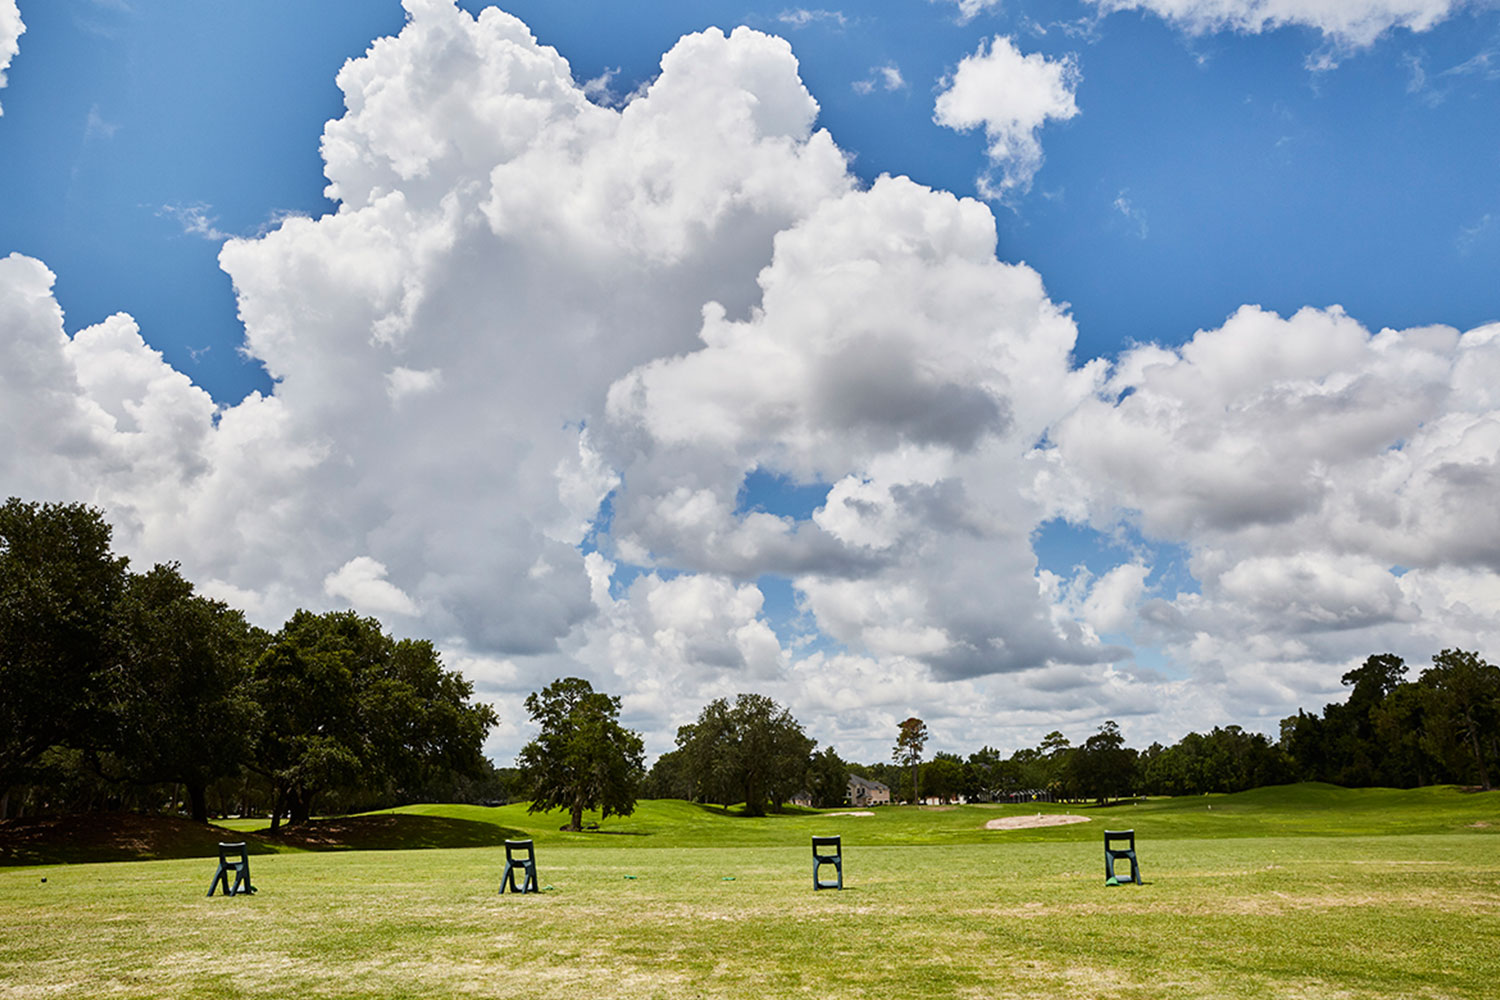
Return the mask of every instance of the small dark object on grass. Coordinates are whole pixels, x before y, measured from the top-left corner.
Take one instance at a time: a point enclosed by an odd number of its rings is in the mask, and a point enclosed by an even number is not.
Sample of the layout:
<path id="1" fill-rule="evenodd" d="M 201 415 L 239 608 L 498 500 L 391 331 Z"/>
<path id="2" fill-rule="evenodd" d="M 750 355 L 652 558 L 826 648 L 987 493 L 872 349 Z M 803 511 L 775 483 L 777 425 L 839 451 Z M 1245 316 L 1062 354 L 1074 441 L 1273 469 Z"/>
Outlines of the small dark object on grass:
<path id="1" fill-rule="evenodd" d="M 503 894 L 507 888 L 513 893 L 532 893 L 539 892 L 533 840 L 505 840 L 506 863 L 499 892 Z M 516 876 L 518 872 L 524 872 L 524 880 L 521 887 L 517 887 Z"/>
<path id="2" fill-rule="evenodd" d="M 827 889 L 843 889 L 841 836 L 834 836 L 812 836 L 813 864 L 813 886 L 814 890 Z M 833 865 L 838 876 L 834 882 L 820 880 L 819 868 L 827 863 Z"/>
<path id="3" fill-rule="evenodd" d="M 1106 885 L 1119 885 L 1125 883 L 1141 884 L 1141 877 L 1135 849 L 1135 836 L 1133 830 L 1111 831 L 1104 831 L 1105 851 Z M 1129 876 L 1117 875 L 1113 866 L 1116 860 L 1129 860 L 1130 872 Z M 1128 847 L 1113 847 L 1114 843 L 1128 844 Z"/>
<path id="4" fill-rule="evenodd" d="M 257 891 L 251 883 L 248 862 L 248 852 L 245 842 L 229 843 L 219 842 L 219 865 L 207 895 L 211 898 L 222 885 L 223 894 L 230 896 L 245 894 L 252 894 Z M 236 874 L 232 887 L 229 880 L 229 874 L 232 870 Z"/>

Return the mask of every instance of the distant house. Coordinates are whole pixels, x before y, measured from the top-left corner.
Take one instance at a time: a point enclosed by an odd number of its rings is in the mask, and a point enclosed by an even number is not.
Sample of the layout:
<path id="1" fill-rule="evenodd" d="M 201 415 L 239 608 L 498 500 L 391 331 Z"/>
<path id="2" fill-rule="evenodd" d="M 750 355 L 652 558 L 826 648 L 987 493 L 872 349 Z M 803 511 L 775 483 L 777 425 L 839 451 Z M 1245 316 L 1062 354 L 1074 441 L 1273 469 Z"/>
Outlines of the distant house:
<path id="1" fill-rule="evenodd" d="M 804 790 L 793 795 L 789 801 L 791 805 L 808 808 L 813 806 L 813 796 L 810 791 Z"/>
<path id="2" fill-rule="evenodd" d="M 882 783 L 870 780 L 855 774 L 849 774 L 847 800 L 851 806 L 865 806 L 890 804 L 891 796 L 889 787 Z"/>

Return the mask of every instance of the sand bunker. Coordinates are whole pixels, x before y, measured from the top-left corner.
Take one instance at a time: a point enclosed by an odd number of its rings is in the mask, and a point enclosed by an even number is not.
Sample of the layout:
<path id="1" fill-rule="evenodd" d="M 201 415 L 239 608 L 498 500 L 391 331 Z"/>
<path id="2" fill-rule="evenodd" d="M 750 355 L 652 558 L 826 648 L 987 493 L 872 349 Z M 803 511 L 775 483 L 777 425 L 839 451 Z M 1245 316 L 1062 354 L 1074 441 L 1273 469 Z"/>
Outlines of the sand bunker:
<path id="1" fill-rule="evenodd" d="M 1002 817 L 990 820 L 985 825 L 987 829 L 1000 830 L 1026 829 L 1065 825 L 1091 821 L 1090 817 L 1068 814 L 1038 814 L 1029 816 Z"/>
<path id="2" fill-rule="evenodd" d="M 824 816 L 843 816 L 866 817 L 875 815 L 872 811 L 842 811 L 838 812 L 823 813 Z"/>

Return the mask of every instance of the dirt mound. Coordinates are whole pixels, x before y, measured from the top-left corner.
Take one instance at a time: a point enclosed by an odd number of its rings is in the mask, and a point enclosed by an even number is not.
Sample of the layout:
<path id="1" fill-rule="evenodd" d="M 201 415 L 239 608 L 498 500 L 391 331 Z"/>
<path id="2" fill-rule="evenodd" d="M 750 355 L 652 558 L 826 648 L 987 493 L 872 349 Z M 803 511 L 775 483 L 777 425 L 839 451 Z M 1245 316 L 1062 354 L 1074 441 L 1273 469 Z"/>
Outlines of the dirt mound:
<path id="1" fill-rule="evenodd" d="M 1028 829 L 1066 825 L 1091 821 L 1091 817 L 1069 814 L 1038 814 L 1030 816 L 1003 817 L 990 820 L 984 825 L 988 830 L 1005 830 Z"/>

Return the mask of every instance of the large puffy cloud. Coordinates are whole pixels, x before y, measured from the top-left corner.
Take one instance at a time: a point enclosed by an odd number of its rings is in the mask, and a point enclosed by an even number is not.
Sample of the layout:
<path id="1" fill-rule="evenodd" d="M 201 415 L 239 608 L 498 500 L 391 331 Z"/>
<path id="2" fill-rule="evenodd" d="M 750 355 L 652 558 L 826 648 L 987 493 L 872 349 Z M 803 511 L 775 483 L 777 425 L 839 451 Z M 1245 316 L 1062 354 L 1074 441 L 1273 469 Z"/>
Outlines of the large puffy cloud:
<path id="1" fill-rule="evenodd" d="M 1442 326 L 1371 334 L 1339 309 L 1306 309 L 1288 318 L 1245 306 L 1218 329 L 1201 332 L 1179 349 L 1142 346 L 1123 355 L 1102 392 L 1052 428 L 1057 455 L 1070 472 L 1048 482 L 1058 507 L 1105 530 L 1126 521 L 1153 539 L 1186 546 L 1199 592 L 1141 596 L 1134 634 L 1210 675 L 1281 677 L 1262 693 L 1280 703 L 1297 682 L 1328 689 L 1339 665 L 1384 647 L 1419 658 L 1443 646 L 1485 647 L 1500 637 L 1487 611 L 1500 602 L 1500 521 L 1492 501 L 1500 474 L 1500 325 L 1460 333 Z"/>
<path id="2" fill-rule="evenodd" d="M 1099 368 L 1072 369 L 1073 323 L 1048 299 L 1034 270 L 996 261 L 994 219 L 985 207 L 899 179 L 881 178 L 872 188 L 836 198 L 778 236 L 773 262 L 761 275 L 762 305 L 747 319 L 731 321 L 717 305 L 706 307 L 699 351 L 645 365 L 611 387 L 609 414 L 617 450 L 631 449 L 614 506 L 613 536 L 631 557 L 714 572 L 791 574 L 823 633 L 882 659 L 912 658 L 951 678 L 1014 670 L 1044 662 L 1096 662 L 1121 656 L 1051 616 L 1037 582 L 1029 537 L 1042 509 L 1029 496 L 1031 446 L 1050 424 L 1090 391 Z M 745 476 L 757 470 L 832 485 L 826 502 L 806 522 L 735 510 Z"/>
<path id="3" fill-rule="evenodd" d="M 1195 34 L 1226 30 L 1256 34 L 1291 25 L 1311 27 L 1339 45 L 1362 47 L 1370 45 L 1385 32 L 1398 27 L 1422 32 L 1441 22 L 1466 5 L 1466 0 L 1087 0 L 1106 12 L 1122 10 L 1147 10 Z"/>
<path id="4" fill-rule="evenodd" d="M 1074 325 L 1031 268 L 997 261 L 994 217 L 984 205 L 890 177 L 861 189 L 825 132 L 786 42 L 745 29 L 689 35 L 663 57 L 660 77 L 620 110 L 590 104 L 565 61 L 512 16 L 488 8 L 477 19 L 440 0 L 408 0 L 409 24 L 339 73 L 348 109 L 324 133 L 327 182 L 339 211 L 223 247 L 251 353 L 276 379 L 274 391 L 222 409 L 164 362 L 123 314 L 67 337 L 46 267 L 22 256 L 0 260 L 0 476 L 6 494 L 91 501 L 107 508 L 121 549 L 140 561 L 180 558 L 189 577 L 273 628 L 295 607 L 350 605 L 433 640 L 503 708 L 496 750 L 514 750 L 526 737 L 515 696 L 568 672 L 624 695 L 628 717 L 659 751 L 708 698 L 755 689 L 776 697 L 849 756 L 884 758 L 897 721 L 917 712 L 955 749 L 1121 719 L 1131 740 L 1174 739 L 1189 728 L 1286 712 L 1329 690 L 1352 656 L 1492 638 L 1500 535 L 1493 509 L 1497 330 L 1369 332 L 1334 310 L 1283 319 L 1250 308 L 1178 350 L 1143 347 L 1106 366 L 1073 364 Z M 1111 566 L 1064 576 L 1039 570 L 1031 539 L 1056 516 L 1182 547 L 1199 590 L 1158 581 L 1150 545 Z M 767 475 L 828 490 L 809 517 L 745 509 L 746 482 Z M 796 614 L 774 622 L 758 582 L 789 581 Z M 1167 657 L 1128 656 L 1123 638 Z"/>
<path id="5" fill-rule="evenodd" d="M 0 0 L 0 89 L 7 85 L 6 71 L 15 55 L 19 52 L 19 38 L 26 30 L 19 11 L 16 0 Z M 1 115 L 4 108 L 0 108 Z"/>
<path id="6" fill-rule="evenodd" d="M 769 259 L 771 234 L 850 184 L 840 152 L 810 125 L 817 111 L 785 42 L 745 30 L 687 37 L 663 59 L 661 77 L 621 112 L 589 104 L 558 53 L 538 44 L 521 21 L 492 8 L 473 19 L 446 3 L 410 1 L 410 22 L 399 37 L 380 41 L 338 75 L 349 109 L 323 136 L 329 191 L 343 201 L 336 216 L 290 220 L 266 238 L 228 243 L 221 260 L 235 282 L 250 351 L 266 361 L 299 446 L 325 456 L 282 496 L 289 530 L 305 534 L 302 589 L 360 558 L 385 568 L 379 581 L 421 608 L 426 626 L 478 650 L 510 654 L 543 653 L 593 611 L 578 545 L 614 479 L 589 441 L 607 385 L 634 364 L 690 345 L 702 301 L 713 298 L 748 309 L 755 271 Z M 279 580 L 237 564 L 222 573 L 256 589 Z M 340 586 L 337 594 L 377 593 L 368 586 Z"/>
<path id="7" fill-rule="evenodd" d="M 982 42 L 975 53 L 964 58 L 951 78 L 945 79 L 935 105 L 934 122 L 963 132 L 981 126 L 988 142 L 987 156 L 999 176 L 997 181 L 992 174 L 980 175 L 980 189 L 988 197 L 1002 198 L 1011 193 L 1027 191 L 1044 158 L 1037 132 L 1049 120 L 1067 120 L 1079 113 L 1074 96 L 1081 77 L 1073 56 L 1051 61 L 1040 53 L 1022 54 L 1009 37 L 996 36 L 991 42 Z"/>

